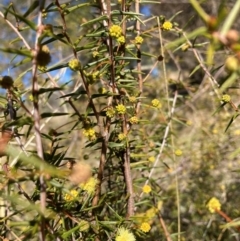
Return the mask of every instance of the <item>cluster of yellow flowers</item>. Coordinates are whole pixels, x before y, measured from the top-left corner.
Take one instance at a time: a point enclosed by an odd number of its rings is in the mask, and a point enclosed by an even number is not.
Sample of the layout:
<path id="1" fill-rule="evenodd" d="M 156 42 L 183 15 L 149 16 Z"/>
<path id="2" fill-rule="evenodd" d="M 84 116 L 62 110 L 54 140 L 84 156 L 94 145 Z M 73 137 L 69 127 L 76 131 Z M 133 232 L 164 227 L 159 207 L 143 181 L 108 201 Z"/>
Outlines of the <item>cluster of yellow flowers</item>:
<path id="1" fill-rule="evenodd" d="M 121 37 L 117 38 L 117 42 L 121 43 L 119 44 L 124 44 L 125 42 L 125 37 L 123 36 L 119 36 Z"/>
<path id="2" fill-rule="evenodd" d="M 221 204 L 219 200 L 216 198 L 214 197 L 210 199 L 206 206 L 207 206 L 207 207 L 211 213 L 213 213 L 217 211 L 218 209 L 220 212 L 221 208 Z"/>
<path id="3" fill-rule="evenodd" d="M 106 112 L 106 116 L 110 117 L 110 118 L 114 117 L 115 113 L 115 111 L 113 107 L 108 107 Z"/>
<path id="4" fill-rule="evenodd" d="M 147 185 L 144 185 L 142 189 L 143 192 L 147 194 L 151 192 L 152 188 L 151 190 L 151 186 Z"/>
<path id="5" fill-rule="evenodd" d="M 118 114 L 125 114 L 126 110 L 126 107 L 122 104 L 118 104 L 116 107 L 116 112 L 117 110 Z"/>
<path id="6" fill-rule="evenodd" d="M 167 31 L 171 30 L 173 28 L 173 24 L 169 21 L 165 21 L 162 26 L 163 29 Z"/>
<path id="7" fill-rule="evenodd" d="M 125 42 L 125 38 L 122 34 L 122 28 L 118 25 L 112 25 L 109 30 L 109 32 L 110 36 L 116 38 L 117 40 L 120 44 L 124 44 Z"/>
<path id="8" fill-rule="evenodd" d="M 129 120 L 130 123 L 133 124 L 137 124 L 139 121 L 137 116 L 132 116 Z"/>
<path id="9" fill-rule="evenodd" d="M 148 159 L 149 162 L 154 162 L 155 161 L 155 157 L 154 156 L 150 156 Z"/>
<path id="10" fill-rule="evenodd" d="M 137 44 L 142 44 L 143 42 L 143 38 L 140 36 L 136 36 L 134 41 L 136 45 Z"/>
<path id="11" fill-rule="evenodd" d="M 161 108 L 162 106 L 161 102 L 157 99 L 153 99 L 151 102 L 153 107 L 157 108 Z"/>
<path id="12" fill-rule="evenodd" d="M 117 232 L 117 234 L 115 240 L 118 241 L 135 241 L 136 239 L 133 233 L 129 230 L 123 227 L 120 227 Z"/>
<path id="13" fill-rule="evenodd" d="M 227 103 L 231 101 L 231 99 L 230 95 L 224 94 L 226 95 L 223 95 L 221 100 L 225 103 Z"/>
<path id="14" fill-rule="evenodd" d="M 135 96 L 130 96 L 129 97 L 128 96 L 129 102 L 134 103 L 138 100 L 137 99 Z"/>
<path id="15" fill-rule="evenodd" d="M 112 25 L 109 30 L 110 36 L 113 37 L 119 38 L 122 34 L 122 28 L 118 25 Z"/>
<path id="16" fill-rule="evenodd" d="M 71 190 L 70 193 L 66 193 L 63 198 L 64 198 L 65 201 L 70 202 L 74 200 L 75 200 L 78 195 L 78 191 L 75 190 Z"/>
<path id="17" fill-rule="evenodd" d="M 178 149 L 176 149 L 174 153 L 175 153 L 176 156 L 181 156 L 182 154 L 182 150 Z"/>
<path id="18" fill-rule="evenodd" d="M 119 133 L 118 136 L 118 140 L 122 141 L 122 140 L 126 139 L 126 134 L 122 133 Z"/>
<path id="19" fill-rule="evenodd" d="M 147 222 L 143 222 L 140 226 L 140 230 L 146 233 L 150 231 L 151 227 L 149 223 Z"/>
<path id="20" fill-rule="evenodd" d="M 140 229 L 141 230 L 144 232 L 146 232 L 150 231 L 151 226 L 150 226 L 153 221 L 153 219 L 161 209 L 162 207 L 163 202 L 161 201 L 160 200 L 157 204 L 157 207 L 152 207 L 147 210 L 143 213 L 138 213 L 135 217 L 136 222 L 137 222 Z"/>
<path id="21" fill-rule="evenodd" d="M 69 68 L 74 71 L 80 70 L 81 68 L 81 64 L 79 60 L 75 58 L 73 59 L 71 59 L 68 64 Z"/>
<path id="22" fill-rule="evenodd" d="M 100 78 L 100 74 L 99 71 L 96 71 L 92 73 L 86 73 L 85 71 L 86 78 L 87 76 L 88 82 L 89 84 L 93 84 Z"/>
<path id="23" fill-rule="evenodd" d="M 81 189 L 85 191 L 90 195 L 92 195 L 95 191 L 96 187 L 98 183 L 98 180 L 94 177 L 90 177 L 86 183 L 82 183 L 79 185 Z"/>
<path id="24" fill-rule="evenodd" d="M 83 131 L 83 135 L 87 137 L 88 137 L 89 141 L 90 139 L 91 141 L 96 140 L 96 133 L 94 129 L 92 128 L 87 128 L 89 129 L 84 129 Z"/>

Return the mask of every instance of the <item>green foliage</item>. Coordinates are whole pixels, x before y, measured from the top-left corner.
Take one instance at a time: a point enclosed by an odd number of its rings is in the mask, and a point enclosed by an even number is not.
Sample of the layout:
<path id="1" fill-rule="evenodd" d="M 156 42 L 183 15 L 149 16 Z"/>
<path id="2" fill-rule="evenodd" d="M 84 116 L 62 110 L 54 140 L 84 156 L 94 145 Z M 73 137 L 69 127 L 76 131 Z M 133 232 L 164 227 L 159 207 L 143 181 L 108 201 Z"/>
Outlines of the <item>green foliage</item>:
<path id="1" fill-rule="evenodd" d="M 0 154 L 1 158 L 0 185 L 0 240 L 114 240 L 119 241 L 152 240 L 234 240 L 238 235 L 239 221 L 231 222 L 240 216 L 235 200 L 239 198 L 237 179 L 239 175 L 239 142 L 240 128 L 237 122 L 239 114 L 238 87 L 240 55 L 240 33 L 234 29 L 240 6 L 239 0 L 228 10 L 229 5 L 223 1 L 216 3 L 217 10 L 215 15 L 209 14 L 204 5 L 195 0 L 189 0 L 192 13 L 201 19 L 201 23 L 193 30 L 190 26 L 192 19 L 186 20 L 182 11 L 164 12 L 158 1 L 70 1 L 66 3 L 46 1 L 45 6 L 40 7 L 42 1 L 23 2 L 20 7 L 17 1 L 0 8 L 1 26 L 6 38 L 1 38 L 2 76 L 0 82 L 2 89 L 0 98 L 1 120 Z M 140 8 L 156 8 L 160 12 L 148 16 L 141 13 Z"/>

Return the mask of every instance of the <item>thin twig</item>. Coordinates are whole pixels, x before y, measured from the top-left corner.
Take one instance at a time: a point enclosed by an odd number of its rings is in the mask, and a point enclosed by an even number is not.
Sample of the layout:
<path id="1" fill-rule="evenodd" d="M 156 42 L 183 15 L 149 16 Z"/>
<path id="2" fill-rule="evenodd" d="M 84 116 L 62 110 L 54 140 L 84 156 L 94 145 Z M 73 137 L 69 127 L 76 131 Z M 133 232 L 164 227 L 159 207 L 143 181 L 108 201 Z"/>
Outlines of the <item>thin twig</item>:
<path id="1" fill-rule="evenodd" d="M 147 179 L 145 183 L 145 185 L 147 185 L 155 170 L 156 166 L 157 166 L 161 156 L 166 143 L 168 136 L 171 124 L 173 115 L 175 111 L 175 108 L 178 96 L 177 92 L 175 92 L 171 109 L 169 119 L 169 121 L 166 127 L 162 142 L 160 147 L 159 152 L 149 174 Z M 140 195 L 140 199 L 142 197 L 143 193 L 143 191 Z"/>
<path id="2" fill-rule="evenodd" d="M 163 229 L 165 236 L 167 240 L 168 241 L 172 241 L 172 240 L 169 233 L 167 229 L 164 221 L 161 215 L 162 214 L 158 214 L 159 218 L 159 221 Z"/>
<path id="3" fill-rule="evenodd" d="M 39 96 L 38 89 L 37 75 L 38 67 L 37 57 L 40 51 L 40 46 L 39 39 L 42 34 L 43 29 L 41 28 L 42 24 L 42 9 L 43 11 L 45 1 L 43 0 L 39 0 L 38 22 L 38 29 L 36 33 L 35 45 L 33 61 L 31 62 L 33 63 L 32 70 L 32 93 L 34 101 L 33 100 L 34 130 L 35 128 L 36 143 L 37 153 L 40 158 L 43 159 L 43 149 L 41 136 L 40 127 L 40 113 L 38 101 Z M 43 174 L 42 173 L 39 179 L 40 183 L 40 200 L 41 210 L 43 214 L 46 208 L 46 185 Z M 40 241 L 45 241 L 45 221 L 43 216 L 42 216 L 39 235 Z"/>
<path id="4" fill-rule="evenodd" d="M 31 48 L 25 39 L 18 30 L 10 21 L 5 18 L 3 13 L 0 11 L 0 15 L 12 29 L 18 36 L 23 42 L 25 46 L 29 51 Z"/>

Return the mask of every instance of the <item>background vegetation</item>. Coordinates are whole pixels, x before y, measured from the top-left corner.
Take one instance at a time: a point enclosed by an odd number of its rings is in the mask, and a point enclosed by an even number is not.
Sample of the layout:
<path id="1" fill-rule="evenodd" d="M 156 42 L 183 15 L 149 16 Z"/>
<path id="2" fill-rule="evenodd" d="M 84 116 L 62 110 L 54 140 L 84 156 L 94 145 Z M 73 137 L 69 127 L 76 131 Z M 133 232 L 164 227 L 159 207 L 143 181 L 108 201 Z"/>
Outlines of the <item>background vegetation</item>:
<path id="1" fill-rule="evenodd" d="M 238 123 L 239 107 L 239 63 L 240 59 L 239 18 L 240 1 L 168 1 L 130 0 L 20 1 L 2 1 L 0 8 L 0 21 L 2 29 L 0 34 L 1 74 L 1 130 L 0 149 L 1 161 L 0 184 L 0 240 L 114 240 L 119 241 L 154 240 L 239 240 L 239 145 L 240 127 Z"/>

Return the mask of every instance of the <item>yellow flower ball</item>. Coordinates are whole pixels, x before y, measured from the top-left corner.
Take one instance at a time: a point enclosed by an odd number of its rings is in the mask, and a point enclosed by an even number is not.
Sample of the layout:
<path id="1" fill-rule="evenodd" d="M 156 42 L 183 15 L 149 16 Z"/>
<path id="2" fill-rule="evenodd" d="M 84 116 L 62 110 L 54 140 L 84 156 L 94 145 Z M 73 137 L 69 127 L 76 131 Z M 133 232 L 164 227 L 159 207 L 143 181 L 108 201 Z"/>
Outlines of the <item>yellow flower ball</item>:
<path id="1" fill-rule="evenodd" d="M 219 200 L 217 198 L 213 197 L 212 197 L 207 204 L 208 205 L 206 205 L 210 212 L 213 213 L 217 211 L 217 210 L 221 210 L 221 204 Z"/>
<path id="2" fill-rule="evenodd" d="M 70 193 L 66 193 L 64 196 L 64 200 L 68 202 L 70 202 L 74 200 L 75 200 L 78 195 L 78 191 L 74 190 L 71 190 Z"/>
<path id="3" fill-rule="evenodd" d="M 115 241 L 134 241 L 136 240 L 135 237 L 132 232 L 131 232 L 127 229 L 123 227 L 120 227 L 117 232 L 117 237 L 116 235 Z"/>
<path id="4" fill-rule="evenodd" d="M 231 100 L 231 96 L 227 94 L 223 95 L 221 100 L 226 103 L 230 102 Z"/>
<path id="5" fill-rule="evenodd" d="M 151 192 L 152 189 L 151 188 L 149 185 L 144 185 L 142 189 L 143 192 L 147 194 Z"/>
<path id="6" fill-rule="evenodd" d="M 79 60 L 75 58 L 71 60 L 70 60 L 68 64 L 69 68 L 74 71 L 80 70 L 81 68 L 81 64 Z"/>
<path id="7" fill-rule="evenodd" d="M 155 161 L 155 157 L 154 156 L 150 156 L 148 159 L 149 162 L 154 162 Z"/>
<path id="8" fill-rule="evenodd" d="M 130 118 L 129 121 L 131 124 L 137 124 L 139 121 L 137 117 L 138 116 L 134 116 Z"/>
<path id="9" fill-rule="evenodd" d="M 113 118 L 115 114 L 115 111 L 113 107 L 108 107 L 106 112 L 106 116 L 110 117 L 108 118 Z"/>
<path id="10" fill-rule="evenodd" d="M 118 114 L 125 114 L 126 110 L 126 107 L 122 104 L 118 104 L 116 107 L 116 112 L 117 110 Z"/>
<path id="11" fill-rule="evenodd" d="M 125 37 L 123 36 L 119 36 L 121 37 L 117 38 L 117 42 L 121 43 L 119 44 L 124 44 L 125 42 Z"/>
<path id="12" fill-rule="evenodd" d="M 126 139 L 126 134 L 122 133 L 119 133 L 118 136 L 118 140 L 122 141 L 122 140 Z"/>
<path id="13" fill-rule="evenodd" d="M 161 108 L 162 106 L 161 102 L 157 99 L 153 99 L 151 102 L 153 107 L 157 108 Z"/>
<path id="14" fill-rule="evenodd" d="M 145 222 L 143 222 L 140 227 L 140 230 L 146 233 L 150 231 L 151 227 L 149 223 Z"/>
<path id="15" fill-rule="evenodd" d="M 165 21 L 162 26 L 163 29 L 168 31 L 172 29 L 173 25 L 170 21 Z"/>
<path id="16" fill-rule="evenodd" d="M 111 37 L 119 38 L 122 34 L 122 28 L 118 25 L 112 25 L 109 30 L 109 33 Z"/>
<path id="17" fill-rule="evenodd" d="M 136 45 L 137 44 L 142 44 L 143 42 L 143 38 L 140 36 L 136 36 L 134 41 Z"/>
<path id="18" fill-rule="evenodd" d="M 182 154 L 182 150 L 178 149 L 176 150 L 174 151 L 176 152 L 174 152 L 176 156 L 181 156 Z"/>
<path id="19" fill-rule="evenodd" d="M 136 96 L 130 96 L 129 97 L 128 96 L 129 102 L 134 103 L 136 103 L 137 99 Z"/>
<path id="20" fill-rule="evenodd" d="M 98 184 L 98 180 L 95 178 L 94 177 L 90 177 L 87 181 L 86 183 L 82 183 L 81 182 L 80 187 L 90 195 L 94 193 L 97 185 Z"/>

